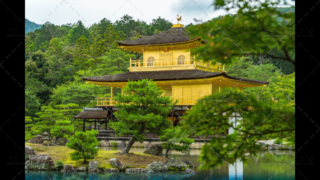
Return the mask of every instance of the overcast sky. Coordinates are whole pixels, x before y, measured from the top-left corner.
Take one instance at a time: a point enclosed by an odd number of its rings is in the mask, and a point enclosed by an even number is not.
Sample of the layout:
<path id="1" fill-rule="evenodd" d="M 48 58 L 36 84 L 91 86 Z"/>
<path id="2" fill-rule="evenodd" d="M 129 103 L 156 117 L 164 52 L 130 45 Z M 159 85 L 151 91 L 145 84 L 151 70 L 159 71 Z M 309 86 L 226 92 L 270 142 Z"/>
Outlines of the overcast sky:
<path id="1" fill-rule="evenodd" d="M 154 19 L 158 18 L 159 16 L 168 20 L 174 24 L 176 24 L 176 19 L 177 14 L 182 15 L 182 22 L 179 23 L 186 25 L 190 23 L 197 24 L 194 20 L 194 18 L 205 21 L 227 13 L 223 10 L 213 10 L 212 4 L 214 0 L 52 0 L 48 1 L 40 0 L 26 0 L 26 18 L 38 24 L 43 24 L 48 21 L 54 24 L 59 25 L 70 23 L 74 23 L 80 20 L 88 27 L 95 23 L 98 23 L 101 19 L 106 18 L 113 22 L 120 19 L 123 15 L 127 14 L 131 16 L 136 20 L 139 19 L 144 21 L 149 24 Z"/>

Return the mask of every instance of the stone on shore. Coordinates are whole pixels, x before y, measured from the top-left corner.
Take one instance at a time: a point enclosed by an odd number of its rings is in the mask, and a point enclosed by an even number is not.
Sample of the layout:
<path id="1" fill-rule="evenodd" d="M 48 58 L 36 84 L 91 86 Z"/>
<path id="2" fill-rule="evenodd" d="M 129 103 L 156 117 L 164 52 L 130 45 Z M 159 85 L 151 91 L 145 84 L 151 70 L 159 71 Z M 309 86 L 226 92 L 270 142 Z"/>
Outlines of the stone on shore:
<path id="1" fill-rule="evenodd" d="M 161 161 L 157 162 L 152 162 L 150 165 L 149 163 L 145 169 L 147 170 L 151 170 L 155 172 L 169 171 L 168 170 L 168 166 L 163 163 Z"/>
<path id="2" fill-rule="evenodd" d="M 187 174 L 195 174 L 196 172 L 194 170 L 187 168 L 184 172 Z"/>
<path id="3" fill-rule="evenodd" d="M 124 171 L 127 173 L 131 173 L 129 174 L 134 173 L 142 173 L 148 171 L 146 169 L 142 168 L 128 168 Z"/>
<path id="4" fill-rule="evenodd" d="M 182 171 L 186 170 L 188 166 L 187 165 L 187 164 L 182 161 L 177 159 L 171 158 L 172 159 L 168 159 L 167 162 L 166 160 L 164 164 L 167 165 L 169 170 L 172 171 Z"/>
<path id="5" fill-rule="evenodd" d="M 25 155 L 36 155 L 34 150 L 30 147 L 29 146 L 25 146 Z"/>
<path id="6" fill-rule="evenodd" d="M 148 149 L 143 152 L 143 153 L 152 155 L 161 156 L 163 148 L 161 145 L 162 144 L 152 144 Z"/>
<path id="7" fill-rule="evenodd" d="M 191 167 L 191 169 L 195 167 L 194 166 L 191 161 L 185 160 L 183 160 L 181 161 L 187 164 L 187 167 L 188 165 L 190 169 Z"/>
<path id="8" fill-rule="evenodd" d="M 118 173 L 119 171 L 119 169 L 117 168 L 109 168 L 104 170 L 106 171 L 104 172 L 111 173 Z"/>
<path id="9" fill-rule="evenodd" d="M 72 165 L 70 164 L 64 164 L 63 167 L 64 168 L 60 171 L 63 172 L 74 172 L 75 171 Z"/>
<path id="10" fill-rule="evenodd" d="M 90 160 L 88 168 L 88 172 L 99 172 L 98 162 L 95 160 L 91 161 Z"/>
<path id="11" fill-rule="evenodd" d="M 126 168 L 126 166 L 124 165 L 118 160 L 115 158 L 111 158 L 113 159 L 109 159 L 110 164 L 114 167 L 119 169 L 120 171 L 124 171 Z"/>
<path id="12" fill-rule="evenodd" d="M 76 168 L 76 171 L 79 172 L 86 172 L 87 171 L 87 167 L 83 166 L 81 167 Z"/>
<path id="13" fill-rule="evenodd" d="M 27 160 L 25 164 L 25 169 L 28 170 L 49 170 L 54 169 L 54 165 L 53 161 L 49 155 L 44 154 L 42 155 L 31 155 L 30 154 L 28 162 Z"/>

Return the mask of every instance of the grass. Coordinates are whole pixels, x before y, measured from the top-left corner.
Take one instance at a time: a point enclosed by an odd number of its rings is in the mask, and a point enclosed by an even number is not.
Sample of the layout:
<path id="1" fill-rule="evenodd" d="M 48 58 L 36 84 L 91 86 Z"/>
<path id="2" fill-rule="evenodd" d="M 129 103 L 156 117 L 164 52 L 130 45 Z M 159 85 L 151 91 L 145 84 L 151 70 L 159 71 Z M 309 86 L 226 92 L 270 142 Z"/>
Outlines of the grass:
<path id="1" fill-rule="evenodd" d="M 155 161 L 166 162 L 167 158 L 159 156 L 155 156 L 147 154 L 137 152 L 124 155 L 119 154 L 120 151 L 109 151 L 100 149 L 97 156 L 94 159 L 98 161 L 99 167 L 110 168 L 114 168 L 110 164 L 108 160 L 112 158 L 116 158 L 125 165 L 132 168 L 145 168 L 149 164 Z M 71 164 L 75 168 L 83 166 L 88 166 L 89 162 L 85 163 L 81 160 L 72 160 L 69 154 L 75 151 L 67 146 L 44 146 L 41 144 L 25 143 L 26 146 L 31 146 L 37 155 L 43 154 L 47 154 L 51 157 L 54 162 L 61 160 L 65 164 Z M 93 159 L 91 159 L 87 161 L 92 161 Z"/>

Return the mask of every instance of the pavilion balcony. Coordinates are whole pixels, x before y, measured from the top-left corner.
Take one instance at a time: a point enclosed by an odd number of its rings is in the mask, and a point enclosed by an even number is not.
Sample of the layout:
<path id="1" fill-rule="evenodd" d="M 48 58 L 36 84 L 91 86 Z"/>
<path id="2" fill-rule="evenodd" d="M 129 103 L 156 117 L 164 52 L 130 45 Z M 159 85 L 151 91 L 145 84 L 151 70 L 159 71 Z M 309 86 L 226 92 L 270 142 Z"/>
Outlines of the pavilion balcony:
<path id="1" fill-rule="evenodd" d="M 178 103 L 175 105 L 179 106 L 184 105 L 182 106 L 189 105 L 195 105 L 198 100 L 202 98 L 203 97 L 198 97 L 192 96 L 194 97 L 188 96 L 182 96 L 178 97 L 173 97 L 173 101 L 178 100 Z M 97 100 L 97 107 L 106 106 L 115 106 L 116 102 L 114 99 L 115 98 L 107 97 L 98 97 Z"/>
<path id="2" fill-rule="evenodd" d="M 129 69 L 137 69 L 145 68 L 142 70 L 148 71 L 149 69 L 156 70 L 162 70 L 166 68 L 173 69 L 197 69 L 205 71 L 216 72 L 226 71 L 225 70 L 225 66 L 220 63 L 213 64 L 210 62 L 204 62 L 201 60 L 196 61 L 192 58 L 182 60 L 180 59 L 174 58 L 170 60 L 158 59 L 153 59 L 152 61 L 144 60 L 131 60 L 131 57 L 130 60 L 130 65 Z"/>

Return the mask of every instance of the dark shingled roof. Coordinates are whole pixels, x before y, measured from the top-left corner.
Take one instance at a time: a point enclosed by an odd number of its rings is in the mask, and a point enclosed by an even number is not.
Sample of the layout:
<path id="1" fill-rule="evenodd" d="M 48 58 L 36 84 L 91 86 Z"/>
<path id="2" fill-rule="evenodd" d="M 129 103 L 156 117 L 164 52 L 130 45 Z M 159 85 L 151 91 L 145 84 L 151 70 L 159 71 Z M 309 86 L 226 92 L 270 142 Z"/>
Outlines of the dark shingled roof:
<path id="1" fill-rule="evenodd" d="M 118 41 L 117 43 L 120 45 L 144 45 L 161 44 L 176 43 L 188 41 L 194 39 L 198 38 L 196 37 L 189 37 L 188 32 L 184 29 L 186 28 L 172 28 L 170 29 L 150 36 L 146 36 L 138 39 L 132 40 Z"/>
<path id="2" fill-rule="evenodd" d="M 199 79 L 219 76 L 223 76 L 227 78 L 248 82 L 262 84 L 267 84 L 270 82 L 266 81 L 262 81 L 246 79 L 242 78 L 234 77 L 227 75 L 227 73 L 223 72 L 210 72 L 198 70 L 168 70 L 166 71 L 148 71 L 130 72 L 118 74 L 90 77 L 80 77 L 84 80 L 90 81 L 105 82 L 127 82 L 129 78 L 129 80 L 139 80 L 148 78 L 149 79 L 153 79 L 154 81 L 167 80 L 175 80 L 180 79 L 178 80 L 189 79 Z"/>
<path id="3" fill-rule="evenodd" d="M 108 114 L 108 111 L 106 110 L 83 110 L 77 115 L 73 117 L 76 119 L 106 119 Z"/>

